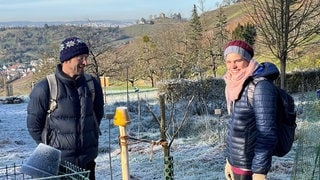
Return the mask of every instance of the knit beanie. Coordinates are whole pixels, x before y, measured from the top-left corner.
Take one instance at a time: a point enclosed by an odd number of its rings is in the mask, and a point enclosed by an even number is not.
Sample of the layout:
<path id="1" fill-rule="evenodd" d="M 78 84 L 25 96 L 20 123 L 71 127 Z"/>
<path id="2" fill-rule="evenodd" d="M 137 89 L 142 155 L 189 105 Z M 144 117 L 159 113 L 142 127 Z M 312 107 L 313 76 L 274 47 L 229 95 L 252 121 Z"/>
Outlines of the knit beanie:
<path id="1" fill-rule="evenodd" d="M 236 53 L 241 55 L 242 57 L 248 61 L 249 61 L 253 58 L 254 54 L 254 50 L 253 49 L 250 45 L 245 42 L 241 40 L 235 40 L 230 42 L 229 42 L 226 47 L 224 53 L 224 57 L 225 57 L 230 53 Z"/>
<path id="2" fill-rule="evenodd" d="M 76 56 L 83 54 L 89 54 L 89 49 L 87 45 L 86 45 L 84 41 L 76 37 L 72 37 L 65 39 L 60 45 L 60 61 L 61 63 L 70 59 Z"/>

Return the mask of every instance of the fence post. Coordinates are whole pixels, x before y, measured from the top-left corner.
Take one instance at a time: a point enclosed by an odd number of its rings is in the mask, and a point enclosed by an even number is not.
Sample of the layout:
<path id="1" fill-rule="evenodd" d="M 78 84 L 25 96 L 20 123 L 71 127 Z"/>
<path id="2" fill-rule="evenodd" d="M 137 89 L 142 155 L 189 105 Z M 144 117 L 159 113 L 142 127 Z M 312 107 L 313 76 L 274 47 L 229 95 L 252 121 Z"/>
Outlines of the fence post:
<path id="1" fill-rule="evenodd" d="M 120 135 L 119 140 L 120 140 L 121 152 L 121 158 L 122 176 L 122 180 L 128 180 L 130 179 L 129 170 L 128 149 L 127 146 L 127 142 L 128 136 L 126 131 L 126 127 L 130 122 L 130 120 L 128 112 L 127 107 L 117 107 L 116 110 L 114 117 L 114 125 L 119 126 Z"/>
<path id="2" fill-rule="evenodd" d="M 9 96 L 13 96 L 13 85 L 11 84 L 6 84 L 6 95 Z"/>

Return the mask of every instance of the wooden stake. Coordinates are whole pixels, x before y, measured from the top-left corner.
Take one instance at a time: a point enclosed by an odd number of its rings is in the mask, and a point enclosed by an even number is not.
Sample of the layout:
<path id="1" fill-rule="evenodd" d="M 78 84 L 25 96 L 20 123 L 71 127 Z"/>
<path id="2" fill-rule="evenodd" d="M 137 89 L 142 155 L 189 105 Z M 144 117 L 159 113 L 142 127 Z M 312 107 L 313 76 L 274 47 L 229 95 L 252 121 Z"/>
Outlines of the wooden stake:
<path id="1" fill-rule="evenodd" d="M 120 137 L 121 153 L 121 158 L 122 176 L 122 180 L 128 180 L 130 179 L 129 172 L 129 165 L 128 152 L 127 139 L 128 135 L 127 137 L 126 127 L 122 126 L 119 126 Z"/>
<path id="2" fill-rule="evenodd" d="M 122 180 L 128 180 L 130 179 L 129 170 L 129 164 L 128 153 L 127 142 L 128 136 L 126 130 L 126 124 L 127 126 L 130 122 L 130 120 L 128 112 L 127 107 L 118 107 L 116 110 L 114 118 L 114 125 L 120 126 L 119 127 L 120 137 L 121 157 L 122 176 Z"/>

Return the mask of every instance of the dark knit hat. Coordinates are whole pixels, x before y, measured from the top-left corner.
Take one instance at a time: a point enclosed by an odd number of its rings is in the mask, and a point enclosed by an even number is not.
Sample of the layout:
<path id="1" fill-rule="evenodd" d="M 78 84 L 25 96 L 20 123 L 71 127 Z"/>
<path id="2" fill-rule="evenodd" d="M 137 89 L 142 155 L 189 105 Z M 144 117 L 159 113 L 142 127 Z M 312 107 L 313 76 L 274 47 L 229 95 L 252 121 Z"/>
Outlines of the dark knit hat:
<path id="1" fill-rule="evenodd" d="M 224 53 L 224 57 L 230 53 L 236 53 L 240 54 L 243 58 L 249 61 L 253 58 L 254 54 L 254 51 L 252 47 L 244 41 L 240 40 L 236 40 L 229 42 L 226 47 Z"/>
<path id="2" fill-rule="evenodd" d="M 87 45 L 86 45 L 84 41 L 76 37 L 72 37 L 65 39 L 60 45 L 60 61 L 61 63 L 74 57 L 83 54 L 89 54 L 89 49 Z"/>

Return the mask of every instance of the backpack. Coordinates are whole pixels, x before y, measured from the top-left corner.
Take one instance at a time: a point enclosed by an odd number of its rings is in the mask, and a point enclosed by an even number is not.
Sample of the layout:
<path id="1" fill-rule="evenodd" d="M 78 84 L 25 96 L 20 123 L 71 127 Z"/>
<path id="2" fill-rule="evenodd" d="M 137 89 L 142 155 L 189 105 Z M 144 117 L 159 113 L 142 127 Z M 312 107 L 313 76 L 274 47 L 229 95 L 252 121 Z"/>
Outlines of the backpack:
<path id="1" fill-rule="evenodd" d="M 55 74 L 50 74 L 46 76 L 48 82 L 50 93 L 50 101 L 49 108 L 47 112 L 48 112 L 49 115 L 51 113 L 56 109 L 57 105 L 57 93 L 58 95 L 57 86 L 57 82 Z M 92 102 L 94 102 L 95 96 L 95 89 L 94 84 L 92 78 L 92 76 L 88 74 L 84 73 L 84 75 L 86 79 L 87 84 L 92 94 Z"/>
<path id="2" fill-rule="evenodd" d="M 282 157 L 288 153 L 291 149 L 293 142 L 294 142 L 295 130 L 297 126 L 296 123 L 296 114 L 294 100 L 292 96 L 290 95 L 284 90 L 276 86 L 275 86 L 277 90 L 278 94 L 277 99 L 278 97 L 277 107 L 278 105 L 277 114 L 277 133 L 278 141 L 274 150 L 273 155 L 275 156 Z M 253 105 L 253 95 L 255 87 L 258 82 L 262 80 L 268 80 L 264 77 L 257 77 L 259 78 L 255 78 L 249 83 L 248 88 L 248 99 L 250 104 Z"/>
<path id="3" fill-rule="evenodd" d="M 47 111 L 48 117 L 57 107 L 57 93 L 58 95 L 57 86 L 57 82 L 55 74 L 50 74 L 46 76 L 48 82 L 50 93 L 50 97 L 49 108 Z M 95 89 L 92 76 L 86 73 L 84 73 L 85 78 L 88 86 L 92 95 L 92 103 L 94 102 L 95 96 Z M 99 131 L 99 135 L 101 135 L 101 132 L 99 128 L 99 125 L 94 112 L 94 117 L 95 123 Z M 47 122 L 46 124 L 48 124 Z"/>

